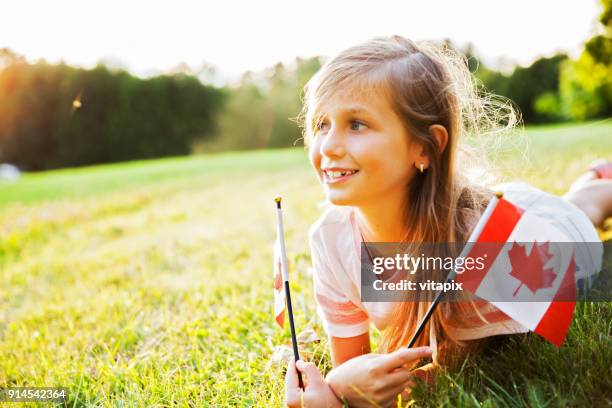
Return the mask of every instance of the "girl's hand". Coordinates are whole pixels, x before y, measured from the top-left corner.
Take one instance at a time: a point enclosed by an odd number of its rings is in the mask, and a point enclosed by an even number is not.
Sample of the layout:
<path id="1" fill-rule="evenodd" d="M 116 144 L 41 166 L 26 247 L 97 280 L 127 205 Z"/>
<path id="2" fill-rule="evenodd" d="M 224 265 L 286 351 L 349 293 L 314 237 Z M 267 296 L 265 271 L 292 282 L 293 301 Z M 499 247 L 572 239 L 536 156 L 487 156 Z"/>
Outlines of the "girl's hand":
<path id="1" fill-rule="evenodd" d="M 331 371 L 325 379 L 335 394 L 346 399 L 351 407 L 392 406 L 397 400 L 397 396 L 408 386 L 412 385 L 415 374 L 408 368 L 403 365 L 422 358 L 430 357 L 432 353 L 429 346 L 411 349 L 404 348 L 389 354 L 366 354 L 351 359 Z"/>
<path id="2" fill-rule="evenodd" d="M 287 367 L 286 378 L 286 403 L 288 408 L 332 408 L 343 407 L 342 402 L 336 397 L 331 389 L 324 379 L 321 373 L 314 363 L 298 360 L 296 364 L 293 357 Z M 303 378 L 305 390 L 302 390 L 299 386 L 296 370 L 296 365 L 298 370 L 303 374 Z"/>

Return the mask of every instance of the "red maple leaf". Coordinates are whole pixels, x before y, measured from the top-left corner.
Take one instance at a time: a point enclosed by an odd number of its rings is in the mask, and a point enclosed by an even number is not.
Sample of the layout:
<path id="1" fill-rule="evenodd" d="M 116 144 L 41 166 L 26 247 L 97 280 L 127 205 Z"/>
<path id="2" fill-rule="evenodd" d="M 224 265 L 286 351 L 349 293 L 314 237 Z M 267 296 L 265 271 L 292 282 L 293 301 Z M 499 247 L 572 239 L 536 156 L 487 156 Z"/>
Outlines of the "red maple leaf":
<path id="1" fill-rule="evenodd" d="M 274 288 L 278 291 L 280 291 L 282 287 L 282 281 L 281 272 L 282 268 L 281 261 L 282 260 L 278 259 L 275 277 Z"/>
<path id="2" fill-rule="evenodd" d="M 526 246 L 522 246 L 515 242 L 508 253 L 512 267 L 510 274 L 521 282 L 513 294 L 515 296 L 524 283 L 534 294 L 538 289 L 551 287 L 556 277 L 555 271 L 551 267 L 545 268 L 544 265 L 554 256 L 548 252 L 549 246 L 549 241 L 541 244 L 535 242 L 529 255 L 526 254 Z"/>

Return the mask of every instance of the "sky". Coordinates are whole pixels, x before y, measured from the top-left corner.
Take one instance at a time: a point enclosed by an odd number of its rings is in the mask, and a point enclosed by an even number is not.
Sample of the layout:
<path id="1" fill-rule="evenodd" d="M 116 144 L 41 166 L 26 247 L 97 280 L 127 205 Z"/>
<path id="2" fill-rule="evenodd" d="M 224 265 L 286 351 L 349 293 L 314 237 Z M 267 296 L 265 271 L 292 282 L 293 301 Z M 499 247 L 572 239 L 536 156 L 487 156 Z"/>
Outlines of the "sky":
<path id="1" fill-rule="evenodd" d="M 62 60 L 72 65 L 91 67 L 101 60 L 111 66 L 126 68 L 136 75 L 147 76 L 170 71 L 182 61 L 193 68 L 205 63 L 215 67 L 222 81 L 232 81 L 248 70 L 257 71 L 276 63 L 293 61 L 295 57 L 328 56 L 374 36 L 397 34 L 416 40 L 449 38 L 456 44 L 473 43 L 479 56 L 490 66 L 503 69 L 514 64 L 527 65 L 538 57 L 565 51 L 576 57 L 584 41 L 594 34 L 601 7 L 598 0 L 515 0 L 511 2 L 498 0 L 406 0 L 402 1 L 378 0 L 239 1 L 233 0 L 205 1 L 186 1 L 86 0 L 74 1 L 64 0 L 42 1 L 21 0 L 4 3 L 0 17 L 0 47 L 7 47 L 25 56 L 31 61 L 41 58 L 53 63 Z"/>

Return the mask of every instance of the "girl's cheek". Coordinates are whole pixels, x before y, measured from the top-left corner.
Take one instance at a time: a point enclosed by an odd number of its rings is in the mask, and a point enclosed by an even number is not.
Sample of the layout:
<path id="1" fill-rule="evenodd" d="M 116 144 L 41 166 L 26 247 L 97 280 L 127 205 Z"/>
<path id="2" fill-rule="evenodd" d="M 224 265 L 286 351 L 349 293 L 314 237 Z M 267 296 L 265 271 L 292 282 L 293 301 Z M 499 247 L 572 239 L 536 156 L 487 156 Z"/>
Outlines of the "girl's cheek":
<path id="1" fill-rule="evenodd" d="M 310 162 L 315 172 L 320 179 L 320 172 L 321 156 L 319 152 L 319 146 L 314 144 L 310 146 L 309 155 Z"/>

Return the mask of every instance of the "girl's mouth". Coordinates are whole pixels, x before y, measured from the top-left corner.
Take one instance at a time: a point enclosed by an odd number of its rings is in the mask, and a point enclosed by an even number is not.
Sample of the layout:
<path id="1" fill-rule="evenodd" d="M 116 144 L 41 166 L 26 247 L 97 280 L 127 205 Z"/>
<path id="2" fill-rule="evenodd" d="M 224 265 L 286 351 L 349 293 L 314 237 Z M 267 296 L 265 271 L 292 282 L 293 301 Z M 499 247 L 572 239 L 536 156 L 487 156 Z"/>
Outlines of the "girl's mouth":
<path id="1" fill-rule="evenodd" d="M 334 184 L 342 182 L 354 176 L 359 170 L 355 170 L 345 169 L 341 170 L 333 169 L 328 169 L 324 170 L 323 169 L 324 181 L 325 184 Z"/>

